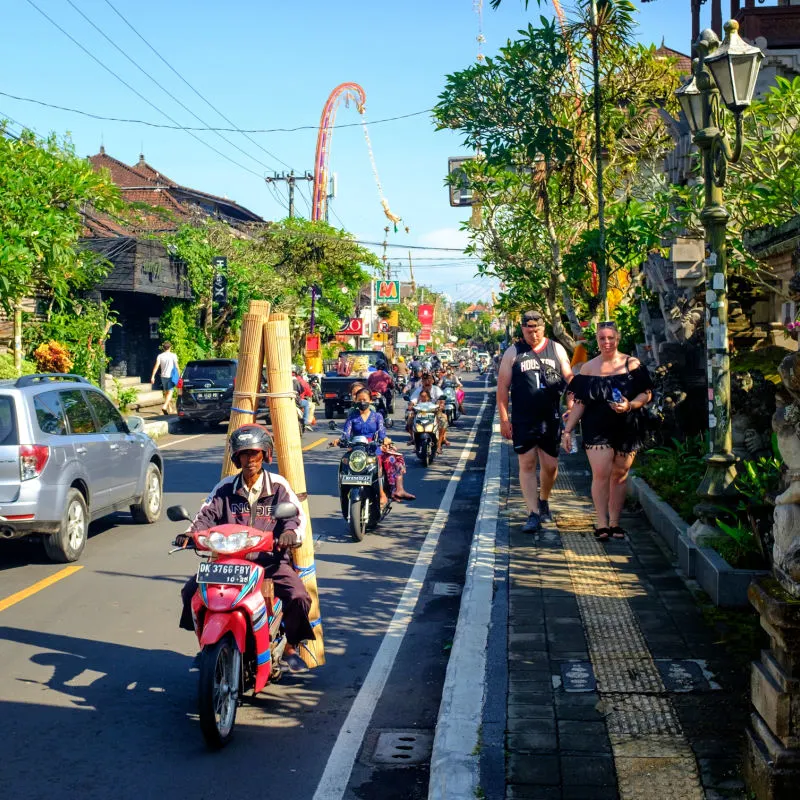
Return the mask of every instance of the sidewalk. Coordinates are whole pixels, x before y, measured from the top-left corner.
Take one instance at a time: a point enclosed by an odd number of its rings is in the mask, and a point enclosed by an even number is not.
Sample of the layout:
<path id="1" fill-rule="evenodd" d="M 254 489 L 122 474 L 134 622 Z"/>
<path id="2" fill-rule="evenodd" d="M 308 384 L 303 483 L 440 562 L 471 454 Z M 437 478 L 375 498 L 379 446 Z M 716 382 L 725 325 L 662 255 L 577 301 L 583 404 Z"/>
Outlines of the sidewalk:
<path id="1" fill-rule="evenodd" d="M 565 800 L 746 798 L 738 768 L 748 716 L 747 671 L 731 662 L 715 630 L 707 625 L 693 596 L 659 545 L 643 514 L 630 512 L 621 520 L 631 539 L 601 543 L 593 539 L 589 468 L 584 453 L 564 457 L 551 504 L 556 519 L 535 536 L 519 532 L 526 516 L 519 488 L 517 460 L 508 443 L 502 443 L 502 472 L 509 476 L 502 489 L 496 553 L 495 596 L 488 652 L 497 654 L 487 670 L 488 687 L 485 698 L 479 796 L 490 798 L 561 798 Z"/>

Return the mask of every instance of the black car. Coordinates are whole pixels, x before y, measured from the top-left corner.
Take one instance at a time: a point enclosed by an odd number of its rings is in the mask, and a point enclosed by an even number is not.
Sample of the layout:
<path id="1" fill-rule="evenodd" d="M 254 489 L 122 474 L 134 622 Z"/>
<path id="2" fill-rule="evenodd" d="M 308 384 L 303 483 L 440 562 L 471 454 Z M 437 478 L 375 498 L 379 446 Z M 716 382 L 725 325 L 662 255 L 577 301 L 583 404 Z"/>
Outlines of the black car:
<path id="1" fill-rule="evenodd" d="M 178 400 L 177 404 L 179 420 L 186 422 L 198 422 L 213 425 L 229 418 L 233 399 L 238 360 L 220 358 L 191 361 L 187 363 L 178 385 Z M 266 415 L 267 411 L 265 398 L 259 398 L 259 405 L 263 407 L 258 417 Z M 266 391 L 263 383 L 261 391 Z"/>

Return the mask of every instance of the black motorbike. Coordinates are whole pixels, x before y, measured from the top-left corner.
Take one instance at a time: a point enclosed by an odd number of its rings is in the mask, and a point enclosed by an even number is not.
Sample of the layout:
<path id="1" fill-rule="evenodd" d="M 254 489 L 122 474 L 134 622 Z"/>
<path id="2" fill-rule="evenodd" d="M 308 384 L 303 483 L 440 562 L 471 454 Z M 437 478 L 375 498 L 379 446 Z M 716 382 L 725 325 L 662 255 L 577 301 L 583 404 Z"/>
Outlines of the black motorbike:
<path id="1" fill-rule="evenodd" d="M 443 394 L 445 401 L 445 411 L 448 420 L 448 424 L 452 425 L 460 416 L 457 399 L 455 385 L 451 382 L 445 381 L 442 386 Z"/>
<path id="2" fill-rule="evenodd" d="M 320 377 L 317 375 L 309 375 L 308 379 L 308 383 L 312 391 L 312 400 L 318 407 L 324 403 L 322 394 Z"/>
<path id="3" fill-rule="evenodd" d="M 438 425 L 435 414 L 436 410 L 436 404 L 431 402 L 423 402 L 416 405 L 413 423 L 414 444 L 416 455 L 425 468 L 434 460 L 437 448 L 438 430 Z"/>
<path id="4" fill-rule="evenodd" d="M 368 530 L 374 529 L 391 510 L 391 499 L 382 509 L 380 499 L 380 487 L 382 482 L 387 498 L 392 496 L 377 453 L 378 443 L 363 436 L 356 436 L 349 440 L 340 440 L 339 445 L 347 450 L 341 458 L 338 475 L 338 482 L 341 510 L 354 540 L 361 541 Z"/>

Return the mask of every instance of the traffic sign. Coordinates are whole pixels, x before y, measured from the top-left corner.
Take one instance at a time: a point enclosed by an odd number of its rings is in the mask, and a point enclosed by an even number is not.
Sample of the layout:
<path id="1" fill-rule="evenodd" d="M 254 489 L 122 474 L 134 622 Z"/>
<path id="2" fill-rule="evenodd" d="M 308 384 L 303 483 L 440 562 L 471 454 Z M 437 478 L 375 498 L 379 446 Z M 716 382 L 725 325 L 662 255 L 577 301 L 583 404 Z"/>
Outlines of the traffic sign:
<path id="1" fill-rule="evenodd" d="M 382 333 L 388 333 L 390 328 L 389 321 L 385 320 L 381 320 L 379 324 L 379 331 Z"/>
<path id="2" fill-rule="evenodd" d="M 340 331 L 340 333 L 350 336 L 364 336 L 364 322 L 362 318 L 358 317 L 359 318 L 352 318 L 344 325 Z"/>

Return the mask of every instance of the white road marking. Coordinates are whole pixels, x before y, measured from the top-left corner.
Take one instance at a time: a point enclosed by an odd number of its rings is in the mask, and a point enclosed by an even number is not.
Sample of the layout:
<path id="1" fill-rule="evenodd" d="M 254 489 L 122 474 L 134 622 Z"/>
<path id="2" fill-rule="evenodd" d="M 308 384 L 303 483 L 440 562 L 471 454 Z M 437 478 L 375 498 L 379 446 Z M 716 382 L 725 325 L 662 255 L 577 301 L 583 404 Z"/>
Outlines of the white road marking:
<path id="1" fill-rule="evenodd" d="M 488 392 L 484 398 L 460 457 L 459 462 L 448 483 L 445 493 L 424 541 L 395 612 L 360 690 L 342 726 L 312 800 L 340 800 L 346 790 L 355 760 L 376 706 L 380 698 L 411 620 L 442 530 L 444 529 L 460 478 L 466 467 L 467 459 L 473 448 L 479 424 L 483 417 L 488 399 Z"/>
<path id="2" fill-rule="evenodd" d="M 195 439 L 200 437 L 204 434 L 196 434 L 191 436 L 187 437 L 174 441 L 169 442 L 163 445 L 159 445 L 159 449 L 163 449 Z"/>

